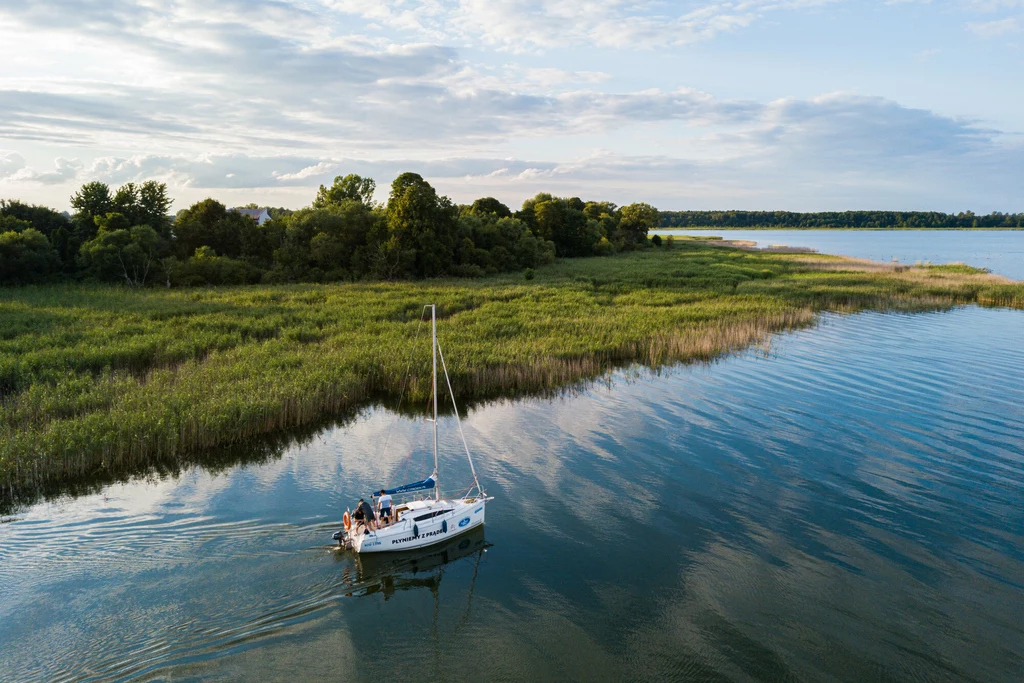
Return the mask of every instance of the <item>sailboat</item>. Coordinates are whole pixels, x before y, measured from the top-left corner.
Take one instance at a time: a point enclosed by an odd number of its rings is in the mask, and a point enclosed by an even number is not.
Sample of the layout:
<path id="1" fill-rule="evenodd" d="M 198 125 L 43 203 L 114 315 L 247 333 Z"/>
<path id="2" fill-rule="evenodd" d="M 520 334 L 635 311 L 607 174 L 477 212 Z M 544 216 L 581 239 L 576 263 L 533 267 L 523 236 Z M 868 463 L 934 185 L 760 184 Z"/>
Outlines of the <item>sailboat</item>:
<path id="1" fill-rule="evenodd" d="M 384 490 L 388 495 L 403 497 L 402 501 L 393 503 L 394 519 L 390 525 L 371 530 L 355 526 L 346 511 L 343 529 L 333 535 L 340 545 L 361 554 L 411 550 L 448 542 L 454 537 L 484 525 L 486 503 L 492 499 L 481 487 L 465 437 L 456 406 L 455 415 L 459 433 L 473 477 L 473 486 L 463 494 L 453 498 L 442 497 L 439 484 L 438 461 L 438 398 L 437 383 L 439 358 L 454 408 L 455 399 L 443 354 L 437 339 L 436 304 L 424 307 L 430 309 L 432 333 L 433 454 L 434 470 L 430 476 L 420 481 Z"/>

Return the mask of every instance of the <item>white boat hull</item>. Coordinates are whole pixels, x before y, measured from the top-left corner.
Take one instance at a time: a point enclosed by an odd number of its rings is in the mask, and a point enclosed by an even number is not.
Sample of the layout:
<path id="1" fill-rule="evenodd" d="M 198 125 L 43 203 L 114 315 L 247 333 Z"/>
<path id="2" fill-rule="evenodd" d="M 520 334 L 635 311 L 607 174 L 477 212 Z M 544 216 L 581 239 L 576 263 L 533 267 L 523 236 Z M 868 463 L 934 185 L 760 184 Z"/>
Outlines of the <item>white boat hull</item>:
<path id="1" fill-rule="evenodd" d="M 389 526 L 366 533 L 354 529 L 347 539 L 347 545 L 357 553 L 375 553 L 401 551 L 425 547 L 448 541 L 454 537 L 484 524 L 486 501 L 491 498 L 477 498 L 463 499 L 414 501 L 398 507 L 400 519 Z"/>

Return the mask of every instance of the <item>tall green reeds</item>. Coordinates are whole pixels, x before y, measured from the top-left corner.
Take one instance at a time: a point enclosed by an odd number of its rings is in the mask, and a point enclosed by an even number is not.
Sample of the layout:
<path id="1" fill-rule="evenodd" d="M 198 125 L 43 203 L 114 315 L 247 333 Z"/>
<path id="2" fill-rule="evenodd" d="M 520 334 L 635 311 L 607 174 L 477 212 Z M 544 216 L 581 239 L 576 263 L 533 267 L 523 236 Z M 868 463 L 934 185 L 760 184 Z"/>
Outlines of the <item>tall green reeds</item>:
<path id="1" fill-rule="evenodd" d="M 696 359 L 707 360 L 781 330 L 811 324 L 817 311 L 877 309 L 922 310 L 967 303 L 1024 307 L 1024 286 L 962 269 L 899 268 L 827 257 L 764 253 L 681 243 L 674 249 L 572 261 L 540 269 L 530 282 L 516 275 L 479 280 L 129 291 L 121 288 L 69 285 L 0 290 L 0 488 L 10 493 L 116 472 L 142 472 L 152 464 L 215 456 L 218 449 L 298 426 L 315 424 L 380 398 L 397 396 L 408 373 L 411 401 L 425 400 L 429 387 L 428 335 L 419 318 L 424 303 L 438 303 L 441 335 L 456 391 L 464 401 L 554 390 L 632 361 L 652 366 Z"/>

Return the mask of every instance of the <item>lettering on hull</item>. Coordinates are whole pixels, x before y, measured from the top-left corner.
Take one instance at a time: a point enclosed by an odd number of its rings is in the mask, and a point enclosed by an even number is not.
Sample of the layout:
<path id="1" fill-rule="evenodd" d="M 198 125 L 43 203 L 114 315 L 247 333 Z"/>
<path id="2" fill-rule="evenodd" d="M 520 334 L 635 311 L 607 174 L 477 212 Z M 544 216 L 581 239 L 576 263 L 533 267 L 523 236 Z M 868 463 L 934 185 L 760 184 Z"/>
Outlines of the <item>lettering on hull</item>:
<path id="1" fill-rule="evenodd" d="M 418 537 L 414 536 L 410 536 L 399 539 L 393 539 L 391 542 L 392 545 L 398 545 L 415 540 L 418 538 L 428 538 L 446 533 L 444 529 L 437 529 L 433 531 L 422 533 Z"/>

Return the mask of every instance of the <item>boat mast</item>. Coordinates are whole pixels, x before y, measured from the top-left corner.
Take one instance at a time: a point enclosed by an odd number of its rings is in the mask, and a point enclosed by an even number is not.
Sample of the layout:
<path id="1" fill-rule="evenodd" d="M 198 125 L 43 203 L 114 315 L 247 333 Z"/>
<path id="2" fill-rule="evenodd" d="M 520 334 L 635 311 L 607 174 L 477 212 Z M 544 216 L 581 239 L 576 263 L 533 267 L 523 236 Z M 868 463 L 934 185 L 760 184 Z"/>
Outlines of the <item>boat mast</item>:
<path id="1" fill-rule="evenodd" d="M 439 486 L 437 482 L 438 472 L 437 424 L 438 416 L 437 373 L 437 345 L 436 322 L 436 305 L 431 305 L 432 315 L 432 378 L 433 400 L 433 445 L 434 467 L 435 489 L 435 500 L 439 500 L 440 494 Z"/>

